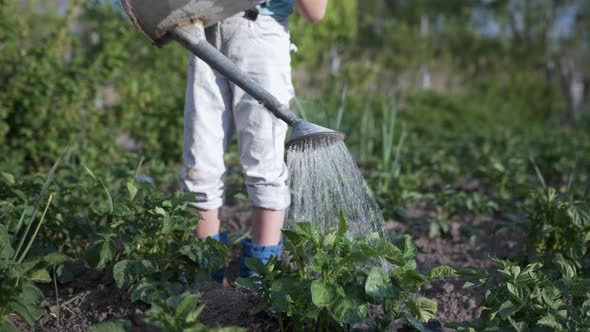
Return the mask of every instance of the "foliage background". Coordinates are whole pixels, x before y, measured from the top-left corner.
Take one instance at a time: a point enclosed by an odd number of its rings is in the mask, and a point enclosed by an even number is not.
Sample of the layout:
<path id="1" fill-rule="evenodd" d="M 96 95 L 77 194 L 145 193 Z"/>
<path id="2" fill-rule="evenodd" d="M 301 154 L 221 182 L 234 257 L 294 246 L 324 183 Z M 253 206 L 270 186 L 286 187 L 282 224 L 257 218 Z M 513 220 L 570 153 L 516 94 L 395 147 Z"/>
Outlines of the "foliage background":
<path id="1" fill-rule="evenodd" d="M 588 106 L 588 4 L 583 1 L 518 0 L 492 1 L 346 1 L 330 1 L 326 19 L 316 26 L 308 26 L 298 15 L 291 18 L 292 39 L 299 49 L 293 55 L 294 77 L 299 101 L 296 108 L 318 122 L 334 125 L 342 100 L 346 100 L 345 121 L 337 124 L 351 136 L 350 146 L 354 153 L 359 154 L 357 121 L 368 107 L 367 122 L 378 123 L 383 114 L 381 105 L 388 103 L 402 109 L 402 120 L 410 127 L 420 127 L 445 113 L 451 123 L 440 123 L 448 130 L 458 130 L 465 124 L 484 128 L 543 123 L 556 127 L 581 125 Z M 163 50 L 152 47 L 130 25 L 117 2 L 72 0 L 32 1 L 2 1 L 0 5 L 0 147 L 5 163 L 15 170 L 38 170 L 46 167 L 68 143 L 75 142 L 88 162 L 118 155 L 125 149 L 172 165 L 180 163 L 183 100 L 187 54 L 179 45 L 172 45 Z M 582 81 L 582 99 L 574 108 L 569 91 Z M 422 137 L 429 128 L 413 128 L 410 138 Z M 566 76 L 568 67 L 576 73 L 575 78 Z"/>

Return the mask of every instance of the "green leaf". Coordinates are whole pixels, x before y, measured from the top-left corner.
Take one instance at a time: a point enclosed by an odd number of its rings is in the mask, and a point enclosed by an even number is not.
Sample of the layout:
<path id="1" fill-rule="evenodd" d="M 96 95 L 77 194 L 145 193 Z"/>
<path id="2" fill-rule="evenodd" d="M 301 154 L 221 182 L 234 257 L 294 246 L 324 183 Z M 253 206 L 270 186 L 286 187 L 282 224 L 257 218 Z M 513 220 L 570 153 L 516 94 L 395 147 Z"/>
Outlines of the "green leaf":
<path id="1" fill-rule="evenodd" d="M 11 259 L 14 255 L 14 250 L 10 244 L 10 237 L 6 228 L 4 225 L 0 224 L 0 258 L 7 259 L 5 260 Z"/>
<path id="2" fill-rule="evenodd" d="M 367 316 L 368 310 L 367 302 L 363 298 L 363 290 L 357 286 L 350 286 L 347 287 L 345 296 L 336 300 L 329 308 L 329 309 L 333 316 L 339 323 L 352 324 L 359 322 Z"/>
<path id="3" fill-rule="evenodd" d="M 111 320 L 109 321 L 103 322 L 95 324 L 90 327 L 90 332 L 128 332 L 131 328 L 131 322 L 128 320 Z"/>
<path id="4" fill-rule="evenodd" d="M 71 258 L 61 253 L 54 252 L 47 255 L 43 257 L 43 261 L 52 266 L 54 265 L 56 266 L 71 260 Z"/>
<path id="5" fill-rule="evenodd" d="M 329 233 L 324 236 L 322 246 L 327 249 L 334 249 L 336 248 L 335 244 L 337 243 L 337 238 L 335 233 L 334 232 L 330 232 L 332 233 Z"/>
<path id="6" fill-rule="evenodd" d="M 138 299 L 146 303 L 151 303 L 154 299 L 163 297 L 164 293 L 159 290 L 156 283 L 152 279 L 143 278 L 133 289 L 131 293 L 131 300 L 134 304 Z"/>
<path id="7" fill-rule="evenodd" d="M 427 278 L 423 275 L 411 269 L 404 271 L 402 277 L 405 283 L 414 283 L 421 284 L 427 281 Z"/>
<path id="8" fill-rule="evenodd" d="M 102 244 L 100 249 L 99 258 L 97 265 L 98 268 L 104 269 L 115 257 L 116 253 L 116 249 L 114 243 L 110 240 L 105 240 Z"/>
<path id="9" fill-rule="evenodd" d="M 336 287 L 331 284 L 325 283 L 319 280 L 313 280 L 311 284 L 311 290 L 312 300 L 315 305 L 319 307 L 324 307 L 328 306 L 334 302 L 337 298 L 337 294 Z"/>
<path id="10" fill-rule="evenodd" d="M 508 282 L 506 285 L 508 291 L 511 295 L 514 300 L 520 304 L 523 302 L 523 299 L 522 299 L 520 294 L 518 288 L 511 283 Z"/>
<path id="11" fill-rule="evenodd" d="M 319 247 L 321 240 L 321 236 L 319 230 L 312 224 L 308 222 L 300 222 L 295 224 L 295 231 L 305 238 L 309 240 L 317 247 Z"/>
<path id="12" fill-rule="evenodd" d="M 31 280 L 35 281 L 36 282 L 47 283 L 52 281 L 52 280 L 48 272 L 45 268 L 34 271 L 31 275 Z"/>
<path id="13" fill-rule="evenodd" d="M 517 322 L 515 321 L 510 317 L 509 316 L 508 320 L 513 328 L 514 328 L 516 332 L 522 332 L 529 331 L 528 327 L 526 323 L 526 322 L 521 321 Z"/>
<path id="14" fill-rule="evenodd" d="M 175 315 L 178 319 L 185 320 L 188 315 L 192 312 L 196 310 L 195 309 L 197 305 L 197 298 L 195 295 L 189 294 L 184 294 L 183 298 L 179 305 L 177 306 L 175 311 Z"/>
<path id="15" fill-rule="evenodd" d="M 551 286 L 543 289 L 541 292 L 542 297 L 544 301 L 547 305 L 553 309 L 558 309 L 561 303 L 561 302 L 559 298 L 559 291 L 555 288 Z"/>
<path id="16" fill-rule="evenodd" d="M 303 243 L 304 238 L 296 232 L 290 230 L 284 229 L 283 228 L 282 233 L 285 237 L 287 242 L 295 246 L 299 246 L 302 241 Z"/>
<path id="17" fill-rule="evenodd" d="M 84 253 L 84 258 L 88 263 L 90 265 L 96 268 L 100 260 L 100 252 L 102 248 L 102 245 L 104 241 L 100 240 L 90 245 Z"/>
<path id="18" fill-rule="evenodd" d="M 138 261 L 123 260 L 116 263 L 113 268 L 113 277 L 118 287 L 121 288 L 127 287 L 140 278 L 153 272 L 153 267 L 152 263 L 146 260 Z"/>
<path id="19" fill-rule="evenodd" d="M 162 222 L 162 226 L 161 231 L 163 234 L 167 234 L 171 232 L 169 231 L 172 231 L 174 225 L 173 224 L 172 219 L 168 216 L 164 216 Z"/>
<path id="20" fill-rule="evenodd" d="M 415 258 L 417 251 L 417 249 L 413 243 L 411 239 L 411 237 L 406 235 L 405 238 L 404 242 L 403 257 L 405 260 L 411 260 Z"/>
<path id="21" fill-rule="evenodd" d="M 345 236 L 348 228 L 347 224 L 347 220 L 346 216 L 342 210 L 341 209 L 340 214 L 339 221 L 337 230 L 336 237 L 340 240 L 344 239 Z"/>
<path id="22" fill-rule="evenodd" d="M 447 266 L 439 266 L 434 268 L 430 271 L 428 275 L 429 279 L 440 278 L 444 278 L 457 276 L 457 271 L 451 267 Z"/>
<path id="23" fill-rule="evenodd" d="M 198 322 L 198 318 L 204 309 L 205 308 L 205 304 L 202 304 L 194 310 L 187 315 L 186 320 L 186 321 L 190 323 L 194 323 L 201 324 L 199 323 Z"/>
<path id="24" fill-rule="evenodd" d="M 556 321 L 555 317 L 550 315 L 546 315 L 537 321 L 537 324 L 542 326 L 546 326 L 552 328 L 556 330 L 565 330 L 565 328 L 560 324 Z"/>
<path id="25" fill-rule="evenodd" d="M 272 282 L 271 291 L 272 309 L 279 311 L 286 312 L 288 311 L 291 298 L 290 295 L 292 291 L 294 291 L 298 284 L 296 278 L 287 277 L 275 280 Z"/>
<path id="26" fill-rule="evenodd" d="M 27 284 L 25 285 L 24 285 L 21 293 L 19 296 L 19 302 L 23 304 L 36 304 L 39 300 L 43 298 L 43 294 L 40 289 L 35 286 L 32 284 Z"/>
<path id="27" fill-rule="evenodd" d="M 82 165 L 89 175 L 101 185 L 107 197 L 108 211 L 107 209 L 108 214 L 112 214 L 113 212 L 113 200 L 111 195 L 107 188 L 102 181 L 98 179 L 92 171 L 83 163 L 81 163 Z"/>
<path id="28" fill-rule="evenodd" d="M 15 183 L 15 179 L 13 175 L 9 173 L 4 172 L 0 172 L 0 174 L 4 180 L 5 180 L 8 185 L 14 185 Z"/>
<path id="29" fill-rule="evenodd" d="M 380 300 L 392 297 L 396 295 L 394 289 L 391 284 L 389 278 L 385 272 L 378 268 L 374 267 L 371 270 L 366 280 L 365 285 L 365 291 L 368 296 Z"/>
<path id="30" fill-rule="evenodd" d="M 0 323 L 0 331 L 7 332 L 20 332 L 20 330 L 16 327 L 9 321 L 7 321 L 3 323 Z"/>
<path id="31" fill-rule="evenodd" d="M 481 272 L 477 269 L 475 268 L 465 267 L 467 268 L 461 268 L 457 270 L 456 271 L 456 275 L 462 276 L 479 277 L 481 276 Z"/>
<path id="32" fill-rule="evenodd" d="M 12 304 L 12 309 L 24 320 L 32 327 L 34 327 L 36 321 L 42 316 L 44 312 L 42 309 L 38 308 L 36 304 L 26 304 L 19 301 Z"/>
<path id="33" fill-rule="evenodd" d="M 266 268 L 265 266 L 260 259 L 253 257 L 246 257 L 245 262 L 246 266 L 259 275 L 265 275 L 266 273 Z"/>
<path id="34" fill-rule="evenodd" d="M 247 332 L 247 329 L 242 328 L 238 327 L 219 327 L 221 328 L 216 328 L 210 329 L 210 332 Z"/>
<path id="35" fill-rule="evenodd" d="M 167 215 L 166 211 L 161 207 L 156 207 L 153 212 L 158 215 L 160 215 L 166 217 Z"/>
<path id="36" fill-rule="evenodd" d="M 130 196 L 130 200 L 133 201 L 138 191 L 138 190 L 134 183 L 133 184 L 133 180 L 131 180 L 126 183 L 127 188 L 128 192 Z"/>
<path id="37" fill-rule="evenodd" d="M 251 291 L 255 291 L 255 292 L 259 290 L 261 286 L 259 277 L 253 277 L 243 278 L 241 277 L 236 280 L 236 285 Z"/>
<path id="38" fill-rule="evenodd" d="M 522 308 L 522 306 L 518 306 L 516 305 L 512 302 L 508 300 L 503 303 L 502 304 L 499 309 L 499 314 L 502 319 L 505 320 L 512 315 L 517 312 Z"/>
<path id="39" fill-rule="evenodd" d="M 113 277 L 118 287 L 121 288 L 128 285 L 135 280 L 131 271 L 132 270 L 131 265 L 132 267 L 133 262 L 129 260 L 123 260 L 116 263 L 113 268 Z"/>
<path id="40" fill-rule="evenodd" d="M 388 262 L 400 267 L 405 265 L 406 261 L 403 256 L 403 252 L 397 247 L 391 243 L 387 242 L 379 250 L 375 252 L 375 255 L 380 255 L 385 258 Z"/>
<path id="41" fill-rule="evenodd" d="M 13 266 L 11 270 L 8 271 L 8 274 L 13 277 L 18 278 L 23 275 L 27 274 L 34 269 L 39 267 L 41 262 L 41 259 L 37 258 L 34 259 L 25 261 L 26 262 L 19 263 Z"/>
<path id="42" fill-rule="evenodd" d="M 554 259 L 554 262 L 557 266 L 562 275 L 568 278 L 573 279 L 577 275 L 576 270 L 576 268 L 574 264 L 568 261 L 562 256 L 559 256 Z"/>
<path id="43" fill-rule="evenodd" d="M 413 302 L 408 302 L 408 307 L 414 316 L 420 320 L 426 322 L 430 319 L 436 318 L 437 308 L 437 301 L 423 297 L 419 297 Z"/>
<path id="44" fill-rule="evenodd" d="M 406 316 L 404 317 L 409 324 L 413 327 L 420 332 L 430 332 L 432 331 L 421 322 L 416 319 L 415 318 L 408 315 L 404 315 Z"/>
<path id="45" fill-rule="evenodd" d="M 67 261 L 57 267 L 56 271 L 57 279 L 60 283 L 64 284 L 73 281 L 76 276 L 82 271 L 82 267 L 80 265 L 76 264 L 71 261 Z"/>

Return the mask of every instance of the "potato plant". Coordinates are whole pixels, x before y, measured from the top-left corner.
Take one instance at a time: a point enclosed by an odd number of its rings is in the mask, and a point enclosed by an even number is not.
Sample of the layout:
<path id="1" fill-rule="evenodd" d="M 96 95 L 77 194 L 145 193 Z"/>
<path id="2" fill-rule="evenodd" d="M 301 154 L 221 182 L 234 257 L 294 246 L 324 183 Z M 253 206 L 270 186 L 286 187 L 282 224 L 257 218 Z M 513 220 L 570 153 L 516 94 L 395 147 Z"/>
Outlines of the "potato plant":
<path id="1" fill-rule="evenodd" d="M 533 202 L 529 209 L 529 220 L 528 251 L 532 259 L 547 259 L 547 264 L 551 264 L 553 257 L 558 256 L 568 260 L 573 264 L 577 270 L 581 269 L 588 270 L 583 261 L 590 251 L 590 201 L 582 199 L 574 199 L 571 195 L 569 198 L 559 194 L 555 188 L 546 187 L 532 195 Z"/>
<path id="2" fill-rule="evenodd" d="M 248 259 L 247 264 L 259 275 L 237 279 L 238 286 L 257 292 L 260 309 L 269 309 L 274 311 L 282 329 L 330 331 L 347 330 L 358 324 L 372 320 L 376 328 L 385 329 L 392 320 L 402 318 L 421 331 L 427 330 L 423 323 L 436 316 L 437 302 L 418 295 L 420 287 L 431 279 L 455 275 L 455 271 L 449 267 L 437 267 L 427 274 L 417 273 L 415 258 L 416 248 L 407 236 L 399 240 L 399 247 L 376 233 L 354 238 L 347 234 L 346 218 L 341 216 L 338 229 L 323 235 L 315 225 L 306 222 L 296 223 L 294 230 L 283 230 L 288 257 L 285 261 L 274 257 L 265 265 L 255 259 Z"/>
<path id="3" fill-rule="evenodd" d="M 516 331 L 520 332 L 529 331 L 587 331 L 590 327 L 590 279 L 576 274 L 572 265 L 559 271 L 545 269 L 544 265 L 538 262 L 521 266 L 508 260 L 493 259 L 499 269 L 494 273 L 481 273 L 472 270 L 469 274 L 471 278 L 464 286 L 469 287 L 486 286 L 487 290 L 481 304 L 484 309 L 479 318 L 471 322 L 453 323 L 447 325 L 461 332 L 466 331 Z M 555 261 L 554 265 L 567 266 L 567 261 Z"/>
<path id="4" fill-rule="evenodd" d="M 198 279 L 206 279 L 213 272 L 225 265 L 228 252 L 227 247 L 212 239 L 199 240 L 194 237 L 193 231 L 200 217 L 197 211 L 187 205 L 189 201 L 195 198 L 188 194 L 177 194 L 166 196 L 152 190 L 145 184 L 141 190 L 132 181 L 127 184 L 129 193 L 128 198 L 117 202 L 112 214 L 107 217 L 107 226 L 96 235 L 97 239 L 86 253 L 86 259 L 94 266 L 105 269 L 114 279 L 118 287 L 125 288 L 133 286 L 131 296 L 133 302 L 140 300 L 150 304 L 155 298 L 165 298 L 179 293 L 182 288 L 180 282 L 192 282 Z"/>
<path id="5" fill-rule="evenodd" d="M 158 299 L 153 302 L 151 307 L 146 313 L 145 322 L 159 329 L 164 332 L 174 332 L 178 331 L 189 332 L 243 332 L 246 330 L 238 327 L 229 327 L 211 328 L 199 322 L 198 318 L 205 307 L 205 304 L 198 304 L 198 295 L 187 293 L 183 293 L 164 299 Z"/>

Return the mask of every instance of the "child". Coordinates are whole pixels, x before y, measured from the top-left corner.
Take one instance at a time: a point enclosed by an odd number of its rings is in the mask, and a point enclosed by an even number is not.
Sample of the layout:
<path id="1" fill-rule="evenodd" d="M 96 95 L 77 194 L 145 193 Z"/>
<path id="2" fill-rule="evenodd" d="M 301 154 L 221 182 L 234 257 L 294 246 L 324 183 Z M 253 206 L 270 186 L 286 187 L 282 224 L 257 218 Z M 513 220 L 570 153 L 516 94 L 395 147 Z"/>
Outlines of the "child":
<path id="1" fill-rule="evenodd" d="M 287 185 L 288 171 L 284 161 L 284 147 L 287 125 L 275 117 L 254 99 L 208 66 L 205 62 L 192 55 L 189 63 L 184 115 L 184 139 L 183 158 L 186 166 L 185 187 L 188 191 L 206 195 L 206 201 L 192 203 L 200 212 L 203 218 L 195 229 L 196 236 L 200 238 L 212 237 L 223 242 L 228 240 L 220 232 L 219 208 L 224 204 L 224 184 L 226 173 L 224 162 L 224 153 L 231 141 L 233 130 L 237 132 L 240 159 L 249 198 L 254 208 L 252 214 L 252 238 L 243 241 L 239 276 L 245 277 L 254 274 L 244 265 L 244 257 L 256 257 L 264 263 L 273 255 L 278 255 L 281 250 L 281 235 L 286 209 L 290 203 L 290 193 Z M 308 23 L 314 24 L 323 18 L 328 0 L 272 0 L 223 21 L 206 29 L 207 40 L 284 104 L 288 105 L 294 93 L 291 81 L 290 52 L 290 39 L 287 19 L 295 7 Z M 223 270 L 213 276 L 218 281 L 223 280 Z"/>

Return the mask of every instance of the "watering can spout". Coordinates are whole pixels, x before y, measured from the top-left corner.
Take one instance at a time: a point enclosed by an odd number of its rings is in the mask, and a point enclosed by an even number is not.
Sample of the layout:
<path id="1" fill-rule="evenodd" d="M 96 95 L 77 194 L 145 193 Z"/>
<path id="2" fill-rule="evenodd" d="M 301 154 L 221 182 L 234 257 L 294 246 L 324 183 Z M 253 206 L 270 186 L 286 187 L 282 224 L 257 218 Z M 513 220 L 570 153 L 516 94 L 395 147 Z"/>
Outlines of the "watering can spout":
<path id="1" fill-rule="evenodd" d="M 294 147 L 313 148 L 319 144 L 331 144 L 344 139 L 345 134 L 304 121 L 291 112 L 286 105 L 281 104 L 277 99 L 255 81 L 238 68 L 235 64 L 206 41 L 204 28 L 233 15 L 252 7 L 258 1 L 244 0 L 122 0 L 123 5 L 133 24 L 148 38 L 159 47 L 171 40 L 175 40 L 185 47 L 215 70 L 244 90 L 262 104 L 278 118 L 282 120 L 292 127 L 292 134 L 287 146 Z"/>

